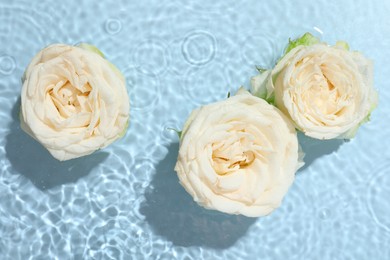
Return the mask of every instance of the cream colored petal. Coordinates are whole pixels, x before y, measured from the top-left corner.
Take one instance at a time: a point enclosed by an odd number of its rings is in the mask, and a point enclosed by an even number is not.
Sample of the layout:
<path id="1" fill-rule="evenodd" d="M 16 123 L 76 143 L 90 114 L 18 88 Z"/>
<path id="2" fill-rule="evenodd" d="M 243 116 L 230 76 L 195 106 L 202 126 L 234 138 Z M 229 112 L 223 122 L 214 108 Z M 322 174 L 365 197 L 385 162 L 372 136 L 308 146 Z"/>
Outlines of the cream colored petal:
<path id="1" fill-rule="evenodd" d="M 77 47 L 62 45 L 52 45 L 44 49 L 35 56 L 26 70 L 21 96 L 22 102 L 21 117 L 23 121 L 24 128 L 40 142 L 59 160 L 65 160 L 86 155 L 111 143 L 122 134 L 128 122 L 129 110 L 128 97 L 123 76 L 119 76 L 118 71 L 113 69 L 112 65 L 97 54 Z M 99 124 L 102 113 L 104 118 L 104 124 Z M 98 131 L 94 131 L 98 126 L 102 128 Z M 102 105 L 105 112 L 101 113 Z"/>
<path id="2" fill-rule="evenodd" d="M 214 103 L 198 109 L 191 117 L 181 141 L 178 159 L 175 169 L 184 188 L 193 196 L 195 201 L 206 208 L 214 209 L 231 214 L 243 214 L 249 216 L 258 216 L 262 214 L 268 214 L 279 205 L 286 191 L 294 178 L 295 171 L 298 167 L 298 143 L 294 128 L 283 114 L 263 100 L 249 95 L 238 95 L 223 101 Z M 278 186 L 282 187 L 272 193 L 274 197 L 265 194 Z"/>

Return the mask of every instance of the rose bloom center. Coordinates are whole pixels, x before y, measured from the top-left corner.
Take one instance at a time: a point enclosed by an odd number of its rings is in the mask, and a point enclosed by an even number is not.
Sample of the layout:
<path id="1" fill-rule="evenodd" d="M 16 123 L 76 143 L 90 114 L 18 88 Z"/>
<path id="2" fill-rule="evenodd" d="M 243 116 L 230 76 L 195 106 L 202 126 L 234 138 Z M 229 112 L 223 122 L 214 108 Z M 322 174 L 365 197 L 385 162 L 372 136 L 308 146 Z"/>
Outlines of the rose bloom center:
<path id="1" fill-rule="evenodd" d="M 316 118 L 320 115 L 328 115 L 333 117 L 337 117 L 342 115 L 346 112 L 346 108 L 350 102 L 347 95 L 343 94 L 348 87 L 348 80 L 345 78 L 339 78 L 334 76 L 338 70 L 338 65 L 330 65 L 325 63 L 319 64 L 310 59 L 305 58 L 297 64 L 298 68 L 296 76 L 299 86 L 302 86 L 302 89 L 298 91 L 299 98 L 303 101 L 305 111 Z"/>
<path id="2" fill-rule="evenodd" d="M 88 99 L 91 89 L 92 89 L 88 83 L 85 83 L 82 87 L 78 88 L 74 87 L 69 81 L 65 80 L 60 80 L 56 85 L 49 89 L 48 93 L 60 116 L 64 118 L 68 118 L 75 114 L 82 112 L 80 111 L 88 112 L 92 111 L 90 103 Z"/>
<path id="3" fill-rule="evenodd" d="M 238 170 L 250 166 L 255 159 L 255 152 L 253 151 L 253 147 L 254 143 L 250 139 L 248 135 L 244 130 L 240 130 L 242 131 L 232 132 L 230 138 L 212 144 L 212 155 L 213 167 L 217 174 L 222 175 L 237 171 Z"/>

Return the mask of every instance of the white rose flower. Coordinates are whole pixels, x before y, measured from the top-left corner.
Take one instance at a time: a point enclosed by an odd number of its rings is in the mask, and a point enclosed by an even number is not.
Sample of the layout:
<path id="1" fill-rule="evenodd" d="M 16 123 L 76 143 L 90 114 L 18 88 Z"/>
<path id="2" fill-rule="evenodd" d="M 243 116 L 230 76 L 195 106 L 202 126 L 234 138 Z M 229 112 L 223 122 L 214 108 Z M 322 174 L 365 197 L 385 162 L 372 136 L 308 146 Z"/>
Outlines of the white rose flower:
<path id="1" fill-rule="evenodd" d="M 368 121 L 370 113 L 377 105 L 377 93 L 373 86 L 373 63 L 360 53 L 351 51 L 345 42 L 339 42 L 334 46 L 326 45 L 310 34 L 307 34 L 295 41 L 291 42 L 284 57 L 278 62 L 274 69 L 263 72 L 252 79 L 252 91 L 255 95 L 266 99 L 272 102 L 287 115 L 291 118 L 297 128 L 308 136 L 319 139 L 344 138 L 352 138 L 361 124 Z"/>
<path id="2" fill-rule="evenodd" d="M 47 148 L 50 153 L 57 159 L 62 161 L 87 155 L 110 144 L 125 132 L 129 117 L 129 100 L 123 76 L 116 67 L 106 60 L 96 47 L 82 43 L 78 47 L 59 44 L 55 44 L 47 47 L 39 52 L 33 59 L 27 68 L 23 78 L 23 85 L 21 93 L 21 127 L 29 134 Z"/>
<path id="3" fill-rule="evenodd" d="M 297 135 L 293 125 L 289 121 L 278 109 L 261 99 L 244 92 L 223 101 L 204 106 L 193 111 L 186 122 L 182 132 L 178 158 L 175 168 L 181 184 L 200 206 L 231 214 L 240 214 L 252 217 L 267 215 L 280 205 L 283 198 L 294 179 L 295 173 L 301 163 L 298 160 L 298 146 Z"/>

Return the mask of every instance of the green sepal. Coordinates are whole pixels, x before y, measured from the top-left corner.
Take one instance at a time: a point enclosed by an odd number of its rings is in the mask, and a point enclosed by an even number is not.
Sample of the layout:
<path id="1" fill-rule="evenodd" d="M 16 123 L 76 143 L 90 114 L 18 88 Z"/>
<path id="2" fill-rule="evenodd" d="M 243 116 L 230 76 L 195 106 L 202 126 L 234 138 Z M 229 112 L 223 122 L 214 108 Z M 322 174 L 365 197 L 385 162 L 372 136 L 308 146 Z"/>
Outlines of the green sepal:
<path id="1" fill-rule="evenodd" d="M 301 37 L 294 40 L 289 39 L 289 43 L 286 48 L 285 51 L 284 55 L 285 55 L 290 51 L 296 47 L 299 46 L 303 45 L 304 46 L 310 46 L 321 42 L 320 41 L 318 38 L 307 32 L 302 36 Z"/>

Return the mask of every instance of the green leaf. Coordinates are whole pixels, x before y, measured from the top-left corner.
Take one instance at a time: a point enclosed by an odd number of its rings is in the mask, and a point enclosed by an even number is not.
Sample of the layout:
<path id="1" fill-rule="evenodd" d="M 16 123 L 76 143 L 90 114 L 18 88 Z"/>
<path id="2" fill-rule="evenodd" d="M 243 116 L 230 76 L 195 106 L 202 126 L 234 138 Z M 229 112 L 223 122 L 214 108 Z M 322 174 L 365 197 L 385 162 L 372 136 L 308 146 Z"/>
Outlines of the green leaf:
<path id="1" fill-rule="evenodd" d="M 285 51 L 284 55 L 296 47 L 301 45 L 306 46 L 314 45 L 315 44 L 320 43 L 320 41 L 318 38 L 307 32 L 302 36 L 292 41 L 289 38 L 289 43 Z"/>
<path id="2" fill-rule="evenodd" d="M 268 70 L 264 68 L 256 65 L 256 67 L 255 65 L 256 69 L 260 74 Z"/>
<path id="3" fill-rule="evenodd" d="M 167 130 L 171 130 L 176 132 L 179 138 L 180 140 L 183 132 L 184 131 L 177 130 L 179 129 L 171 128 L 167 128 Z"/>

